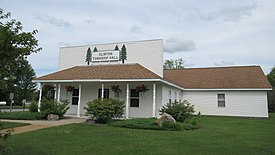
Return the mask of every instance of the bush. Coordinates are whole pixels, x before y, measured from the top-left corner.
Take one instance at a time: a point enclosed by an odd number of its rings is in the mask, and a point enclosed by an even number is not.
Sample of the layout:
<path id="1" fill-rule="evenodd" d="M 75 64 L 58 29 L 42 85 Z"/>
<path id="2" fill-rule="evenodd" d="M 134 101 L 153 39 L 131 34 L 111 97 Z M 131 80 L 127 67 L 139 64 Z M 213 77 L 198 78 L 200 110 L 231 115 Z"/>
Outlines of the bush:
<path id="1" fill-rule="evenodd" d="M 190 124 L 183 123 L 177 122 L 178 123 L 170 122 L 164 122 L 162 126 L 163 127 L 161 127 L 155 123 L 155 120 L 157 119 L 151 118 L 139 118 L 135 119 L 121 120 L 116 120 L 111 122 L 110 121 L 108 125 L 116 127 L 120 127 L 134 129 L 154 130 L 161 130 L 178 131 L 189 130 L 198 129 L 198 127 Z"/>
<path id="2" fill-rule="evenodd" d="M 186 123 L 182 123 L 178 122 L 177 123 L 171 122 L 164 122 L 162 126 L 163 129 L 168 130 L 176 131 L 191 130 L 197 129 L 200 127 L 190 124 Z"/>
<path id="3" fill-rule="evenodd" d="M 36 112 L 32 112 L 24 111 L 26 112 L 20 111 L 18 112 L 1 112 L 0 114 L 0 118 L 5 119 L 20 120 L 40 120 L 44 118 L 44 115 L 42 113 Z"/>
<path id="4" fill-rule="evenodd" d="M 29 111 L 32 112 L 38 112 L 38 104 L 35 102 L 31 102 L 31 103 L 28 108 L 29 108 Z"/>
<path id="5" fill-rule="evenodd" d="M 46 117 L 50 114 L 59 115 L 59 117 L 63 117 L 65 113 L 66 113 L 69 108 L 69 104 L 68 100 L 62 100 L 61 102 L 57 102 L 53 100 L 51 100 L 43 99 L 41 102 L 40 110 L 43 115 L 43 118 L 48 118 Z"/>
<path id="6" fill-rule="evenodd" d="M 155 123 L 155 119 L 153 118 L 135 118 L 137 119 L 120 120 L 116 120 L 109 123 L 108 125 L 116 127 L 121 127 L 126 128 L 137 129 L 154 130 L 162 130 L 162 128 L 158 125 Z"/>
<path id="7" fill-rule="evenodd" d="M 160 111 L 161 114 L 166 113 L 170 114 L 175 120 L 181 122 L 186 122 L 187 120 L 191 118 L 195 111 L 194 110 L 194 105 L 192 105 L 186 100 L 182 101 L 179 102 L 177 101 L 170 103 L 169 102 L 166 106 L 162 106 L 161 110 Z"/>
<path id="8" fill-rule="evenodd" d="M 113 99 L 95 99 L 95 100 L 88 102 L 87 105 L 89 107 L 85 107 L 86 111 L 87 110 L 86 114 L 92 118 L 95 118 L 97 123 L 106 123 L 113 118 L 116 117 L 118 118 L 123 116 L 124 110 L 124 101 L 121 101 Z"/>

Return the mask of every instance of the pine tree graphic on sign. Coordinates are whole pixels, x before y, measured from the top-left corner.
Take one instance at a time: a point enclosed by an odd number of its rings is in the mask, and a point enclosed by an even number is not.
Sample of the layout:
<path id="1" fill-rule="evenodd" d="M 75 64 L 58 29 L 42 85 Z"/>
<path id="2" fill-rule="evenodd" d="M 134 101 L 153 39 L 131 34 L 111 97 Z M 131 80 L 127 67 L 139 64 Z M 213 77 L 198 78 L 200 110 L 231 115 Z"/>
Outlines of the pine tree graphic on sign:
<path id="1" fill-rule="evenodd" d="M 124 65 L 124 61 L 127 60 L 127 56 L 126 47 L 123 43 L 123 45 L 120 52 L 120 59 Z"/>
<path id="2" fill-rule="evenodd" d="M 89 65 L 91 61 L 91 51 L 90 47 L 89 47 L 86 54 L 86 60 L 85 63 L 86 61 L 88 66 Z"/>
<path id="3" fill-rule="evenodd" d="M 119 50 L 118 45 L 116 45 L 114 50 Z"/>

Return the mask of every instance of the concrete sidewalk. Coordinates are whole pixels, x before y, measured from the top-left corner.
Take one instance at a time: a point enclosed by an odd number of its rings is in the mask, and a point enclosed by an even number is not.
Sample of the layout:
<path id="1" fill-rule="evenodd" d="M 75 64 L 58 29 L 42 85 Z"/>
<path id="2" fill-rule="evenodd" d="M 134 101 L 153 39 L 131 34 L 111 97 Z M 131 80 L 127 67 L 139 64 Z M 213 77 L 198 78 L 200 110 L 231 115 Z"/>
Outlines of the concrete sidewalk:
<path id="1" fill-rule="evenodd" d="M 86 118 L 67 118 L 56 121 L 40 120 L 15 120 L 1 119 L 1 121 L 6 122 L 13 122 L 24 123 L 28 123 L 32 125 L 29 125 L 20 127 L 16 127 L 14 128 L 14 132 L 11 134 L 16 134 L 25 132 L 34 131 L 39 129 L 48 128 L 50 127 L 63 125 L 75 123 L 81 123 L 85 122 Z"/>

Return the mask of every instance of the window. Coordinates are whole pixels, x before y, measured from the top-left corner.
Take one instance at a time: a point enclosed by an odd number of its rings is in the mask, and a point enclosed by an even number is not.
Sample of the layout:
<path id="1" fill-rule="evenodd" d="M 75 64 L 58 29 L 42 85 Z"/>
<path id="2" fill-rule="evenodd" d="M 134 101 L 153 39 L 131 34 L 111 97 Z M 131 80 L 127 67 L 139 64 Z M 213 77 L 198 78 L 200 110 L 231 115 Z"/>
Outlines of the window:
<path id="1" fill-rule="evenodd" d="M 169 92 L 169 96 L 168 97 L 169 101 L 168 101 L 170 105 L 172 101 L 171 97 L 172 95 L 171 89 Z"/>
<path id="2" fill-rule="evenodd" d="M 130 107 L 139 107 L 139 93 L 140 92 L 136 91 L 136 89 L 131 89 L 130 100 Z"/>
<path id="3" fill-rule="evenodd" d="M 79 95 L 79 89 L 74 89 L 72 95 L 72 105 L 78 105 Z"/>
<path id="4" fill-rule="evenodd" d="M 175 101 L 177 101 L 177 92 L 175 91 L 174 93 Z"/>
<path id="5" fill-rule="evenodd" d="M 104 98 L 108 99 L 109 97 L 109 89 L 104 89 L 104 93 L 103 98 Z M 102 90 L 103 89 L 99 89 L 98 92 L 98 98 L 101 98 Z"/>
<path id="6" fill-rule="evenodd" d="M 218 99 L 218 107 L 225 107 L 225 94 L 219 94 L 217 95 Z"/>

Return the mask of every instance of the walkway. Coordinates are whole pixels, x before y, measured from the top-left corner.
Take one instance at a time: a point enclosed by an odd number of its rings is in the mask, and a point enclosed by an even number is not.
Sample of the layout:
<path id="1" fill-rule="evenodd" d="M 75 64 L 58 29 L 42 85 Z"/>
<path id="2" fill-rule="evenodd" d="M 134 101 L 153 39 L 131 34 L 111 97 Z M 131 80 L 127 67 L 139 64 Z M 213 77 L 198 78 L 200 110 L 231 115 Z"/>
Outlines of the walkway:
<path id="1" fill-rule="evenodd" d="M 86 118 L 67 118 L 56 121 L 40 120 L 13 120 L 1 119 L 1 121 L 6 122 L 11 122 L 28 123 L 32 125 L 29 125 L 20 127 L 16 127 L 14 128 L 14 132 L 11 134 L 17 134 L 25 132 L 34 131 L 39 129 L 48 128 L 50 127 L 63 125 L 75 123 L 81 123 L 85 122 Z"/>

